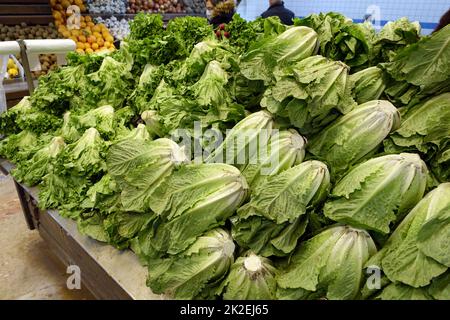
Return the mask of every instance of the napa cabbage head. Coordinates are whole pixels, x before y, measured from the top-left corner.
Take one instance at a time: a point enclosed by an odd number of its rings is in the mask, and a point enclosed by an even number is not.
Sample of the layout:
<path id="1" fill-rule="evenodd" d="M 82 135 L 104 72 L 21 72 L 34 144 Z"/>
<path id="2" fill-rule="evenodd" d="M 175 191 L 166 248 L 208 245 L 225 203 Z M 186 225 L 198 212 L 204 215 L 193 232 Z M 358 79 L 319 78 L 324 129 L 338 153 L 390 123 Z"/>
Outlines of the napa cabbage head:
<path id="1" fill-rule="evenodd" d="M 266 90 L 260 104 L 264 108 L 276 115 L 287 119 L 301 134 L 308 135 L 320 132 L 328 124 L 332 122 L 340 115 L 349 113 L 356 105 L 351 95 L 351 88 L 349 78 L 349 67 L 340 61 L 334 61 L 321 56 L 315 55 L 289 65 L 277 68 L 274 73 L 276 79 Z"/>
<path id="2" fill-rule="evenodd" d="M 257 254 L 264 256 L 285 256 L 291 253 L 297 245 L 298 239 L 304 234 L 308 221 L 308 214 L 324 201 L 328 193 L 330 185 L 329 173 L 326 165 L 318 161 L 306 161 L 287 170 L 260 181 L 252 190 L 250 201 L 239 209 L 236 216 L 231 218 L 232 226 L 232 235 L 241 247 L 249 248 Z"/>
<path id="3" fill-rule="evenodd" d="M 363 267 L 368 260 L 376 251 L 376 247 L 368 232 L 345 225 L 336 225 L 325 230 L 303 243 L 290 258 L 288 266 L 282 270 L 277 278 L 279 299 L 284 299 L 288 297 L 299 299 L 307 297 L 313 293 L 319 298 L 335 300 L 357 299 L 364 280 L 364 272 Z"/>
<path id="4" fill-rule="evenodd" d="M 153 292 L 158 294 L 162 293 L 171 298 L 178 299 L 213 298 L 218 287 L 221 282 L 227 274 L 234 260 L 235 245 L 229 233 L 223 229 L 217 228 L 209 231 L 202 235 L 184 251 L 178 254 L 161 259 L 151 259 L 148 263 L 148 273 L 147 284 Z"/>
<path id="5" fill-rule="evenodd" d="M 272 300 L 276 299 L 276 289 L 277 285 L 276 280 L 277 270 L 269 259 L 257 255 L 252 252 L 247 252 L 246 254 L 238 258 L 232 266 L 228 275 L 221 285 L 224 300 Z"/>
<path id="6" fill-rule="evenodd" d="M 260 151 L 251 158 L 250 157 L 249 162 L 242 171 L 242 173 L 246 179 L 250 187 L 257 185 L 260 180 L 271 175 L 277 174 L 290 168 L 302 162 L 305 156 L 306 138 L 302 137 L 297 131 L 293 129 L 287 130 L 274 130 L 274 132 L 267 143 L 267 147 L 260 146 Z"/>
<path id="7" fill-rule="evenodd" d="M 151 141 L 144 140 L 138 135 L 120 141 L 112 145 L 108 152 L 106 160 L 108 171 L 116 180 L 122 188 L 121 196 L 124 211 L 140 212 L 144 212 L 148 210 L 150 205 L 149 201 L 153 193 L 166 176 L 171 174 L 175 167 L 185 163 L 189 162 L 183 147 L 179 147 L 175 142 L 169 139 L 163 138 Z"/>
<path id="8" fill-rule="evenodd" d="M 380 68 L 376 67 L 369 67 L 371 68 L 364 69 L 349 76 L 350 83 L 353 87 L 352 92 L 356 102 L 359 104 L 362 104 L 374 100 L 378 100 L 381 96 L 386 87 L 386 82 L 384 78 L 383 72 Z"/>
<path id="9" fill-rule="evenodd" d="M 158 187 L 151 195 L 149 199 L 150 209 L 159 217 L 153 229 L 153 238 L 150 243 L 156 255 L 167 253 L 176 254 L 184 250 L 202 234 L 210 229 L 223 225 L 227 219 L 231 216 L 247 197 L 248 185 L 238 169 L 226 164 L 198 164 L 182 166 L 172 172 Z"/>
<path id="10" fill-rule="evenodd" d="M 417 154 L 402 153 L 400 154 L 383 156 L 371 159 L 356 166 L 345 175 L 334 187 L 323 209 L 325 216 L 335 221 L 346 223 L 362 228 L 379 232 L 383 234 L 388 234 L 392 224 L 401 220 L 411 208 L 415 206 L 422 198 L 426 187 L 428 171 L 426 165 Z"/>
<path id="11" fill-rule="evenodd" d="M 273 115 L 266 111 L 260 111 L 251 114 L 239 122 L 228 132 L 223 142 L 215 149 L 211 153 L 204 161 L 208 163 L 225 163 L 233 165 L 241 169 L 245 167 L 255 155 L 262 152 L 259 146 L 266 146 L 267 143 L 272 133 L 274 122 Z"/>
<path id="12" fill-rule="evenodd" d="M 317 41 L 317 34 L 312 28 L 303 27 L 292 27 L 277 36 L 271 37 L 267 37 L 253 44 L 247 52 L 241 56 L 240 63 L 240 69 L 242 74 L 249 80 L 263 80 L 266 84 L 273 80 L 273 70 L 277 67 L 294 63 L 310 56 L 316 51 Z"/>
<path id="13" fill-rule="evenodd" d="M 338 177 L 344 173 L 353 165 L 368 155 L 377 148 L 390 133 L 399 127 L 400 123 L 400 113 L 390 102 L 382 100 L 375 100 L 360 105 L 352 111 L 336 120 L 315 136 L 309 142 L 308 147 L 308 151 L 331 166 L 332 175 Z"/>
<path id="14" fill-rule="evenodd" d="M 392 282 L 399 282 L 415 288 L 423 287 L 429 285 L 433 279 L 447 272 L 450 262 L 449 238 L 450 230 L 450 183 L 443 183 L 429 193 L 414 207 L 393 232 L 381 250 L 369 261 L 367 265 L 377 265 Z"/>
<path id="15" fill-rule="evenodd" d="M 419 152 L 424 155 L 424 159 L 428 160 L 432 158 L 437 154 L 445 149 L 450 143 L 450 93 L 444 93 L 425 100 L 415 105 L 404 109 L 402 116 L 402 121 L 400 127 L 394 132 L 389 137 L 385 142 L 386 151 L 390 153 L 406 152 Z"/>

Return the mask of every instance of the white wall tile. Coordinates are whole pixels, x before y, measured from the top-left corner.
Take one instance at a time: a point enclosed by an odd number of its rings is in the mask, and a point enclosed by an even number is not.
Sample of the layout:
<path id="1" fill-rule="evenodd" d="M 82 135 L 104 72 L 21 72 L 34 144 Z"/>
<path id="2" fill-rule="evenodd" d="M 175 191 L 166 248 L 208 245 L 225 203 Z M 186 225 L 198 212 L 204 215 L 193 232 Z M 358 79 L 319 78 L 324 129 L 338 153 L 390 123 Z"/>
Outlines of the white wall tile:
<path id="1" fill-rule="evenodd" d="M 296 16 L 306 16 L 312 13 L 335 11 L 339 12 L 353 19 L 362 19 L 367 12 L 367 8 L 371 5 L 379 6 L 381 13 L 381 21 L 387 21 L 394 20 L 404 16 L 408 17 L 411 21 L 418 21 L 424 23 L 437 23 L 442 15 L 450 8 L 450 0 L 346 0 L 285 0 L 286 7 L 295 12 Z M 251 20 L 257 17 L 268 8 L 269 0 L 243 0 L 237 11 L 245 18 Z M 429 33 L 431 30 L 424 29 L 423 33 Z"/>

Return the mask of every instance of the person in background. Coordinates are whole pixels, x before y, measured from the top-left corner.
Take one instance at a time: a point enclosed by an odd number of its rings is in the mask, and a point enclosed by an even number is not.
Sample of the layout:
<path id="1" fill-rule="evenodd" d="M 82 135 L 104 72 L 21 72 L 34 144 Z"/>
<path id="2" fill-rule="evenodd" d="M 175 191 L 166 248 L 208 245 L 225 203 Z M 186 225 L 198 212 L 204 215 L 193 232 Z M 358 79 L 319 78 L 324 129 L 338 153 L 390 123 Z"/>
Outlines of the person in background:
<path id="1" fill-rule="evenodd" d="M 212 13 L 214 8 L 214 3 L 212 1 L 208 0 L 206 2 L 206 16 L 209 21 L 212 17 Z"/>
<path id="2" fill-rule="evenodd" d="M 293 23 L 293 19 L 295 16 L 295 14 L 284 6 L 284 2 L 280 0 L 269 0 L 269 4 L 270 6 L 268 10 L 264 12 L 261 16 L 265 18 L 273 16 L 277 16 L 280 18 L 281 22 L 287 25 L 292 25 Z"/>
<path id="3" fill-rule="evenodd" d="M 373 23 L 373 19 L 374 20 L 371 14 L 365 14 L 363 18 L 363 21 L 366 22 Z"/>
<path id="4" fill-rule="evenodd" d="M 441 18 L 438 25 L 433 32 L 436 32 L 443 28 L 447 25 L 450 24 L 450 8 Z"/>
<path id="5" fill-rule="evenodd" d="M 210 22 L 215 28 L 222 24 L 230 22 L 236 10 L 236 4 L 235 0 L 228 0 L 222 1 L 218 0 L 212 1 L 214 0 L 208 0 L 206 5 L 207 9 L 212 10 L 211 13 Z"/>

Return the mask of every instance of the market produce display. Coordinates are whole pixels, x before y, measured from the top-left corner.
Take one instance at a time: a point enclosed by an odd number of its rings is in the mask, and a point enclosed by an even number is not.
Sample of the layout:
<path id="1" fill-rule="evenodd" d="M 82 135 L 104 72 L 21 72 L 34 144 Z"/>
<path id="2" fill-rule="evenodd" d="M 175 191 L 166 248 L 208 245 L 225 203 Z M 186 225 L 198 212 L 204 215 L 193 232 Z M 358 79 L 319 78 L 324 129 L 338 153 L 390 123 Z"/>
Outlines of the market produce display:
<path id="1" fill-rule="evenodd" d="M 87 8 L 84 0 L 50 0 L 50 5 L 52 9 L 52 14 L 56 21 L 55 22 L 56 26 L 58 27 L 63 24 L 67 17 L 68 16 L 67 9 L 69 6 L 74 5 L 78 7 L 80 11 L 80 13 L 85 13 L 87 12 Z"/>
<path id="2" fill-rule="evenodd" d="M 204 0 L 182 0 L 183 4 L 184 2 L 185 11 L 187 14 L 194 13 L 201 14 L 205 14 L 206 12 L 206 5 Z"/>
<path id="3" fill-rule="evenodd" d="M 87 15 L 79 15 L 79 21 L 77 18 L 70 20 L 72 15 L 76 15 L 76 12 L 67 9 L 71 6 L 77 6 L 82 14 L 87 10 L 83 0 L 51 0 L 52 14 L 55 20 L 55 24 L 59 33 L 59 36 L 64 38 L 71 39 L 76 42 L 78 53 L 88 53 L 88 54 L 104 50 L 111 51 L 115 50 L 114 39 L 107 27 L 101 23 L 96 24 L 91 16 Z"/>
<path id="4" fill-rule="evenodd" d="M 183 0 L 128 0 L 127 13 L 135 14 L 136 13 L 143 12 L 158 13 L 156 12 L 165 13 L 184 13 L 186 12 L 184 8 Z M 192 8 L 189 13 L 193 13 Z"/>
<path id="5" fill-rule="evenodd" d="M 113 37 L 118 40 L 122 40 L 127 36 L 129 35 L 130 31 L 129 25 L 129 21 L 125 19 L 118 19 L 114 16 L 112 16 L 112 17 L 104 19 L 101 17 L 95 18 L 95 21 L 99 24 L 104 24 L 108 29 Z"/>
<path id="6" fill-rule="evenodd" d="M 87 8 L 89 12 L 89 13 L 104 14 L 125 14 L 126 12 L 127 0 L 86 0 Z"/>
<path id="7" fill-rule="evenodd" d="M 9 58 L 8 57 L 6 69 L 7 73 L 6 75 L 5 73 L 5 78 L 7 78 L 11 79 L 19 76 L 19 67 L 14 60 L 15 59 Z"/>
<path id="8" fill-rule="evenodd" d="M 24 22 L 19 25 L 11 26 L 0 24 L 0 41 L 12 41 L 22 39 L 55 39 L 59 38 L 58 31 L 53 23 L 43 26 L 39 25 L 28 25 Z M 41 64 L 41 71 L 32 71 L 33 76 L 38 77 L 45 74 L 57 66 L 56 55 L 44 54 L 46 55 L 40 55 L 39 59 Z M 19 67 L 17 63 L 10 58 L 8 61 L 7 70 L 7 75 L 9 79 L 20 77 Z M 16 58 L 19 64 L 21 63 L 21 59 L 18 55 Z"/>
<path id="9" fill-rule="evenodd" d="M 32 76 L 38 78 L 39 76 L 47 74 L 51 70 L 56 69 L 58 65 L 57 60 L 57 56 L 54 54 L 40 54 L 39 59 L 41 70 L 31 71 Z M 22 66 L 22 60 L 20 56 L 15 60 L 9 57 L 7 64 L 7 78 L 11 79 L 16 78 L 20 76 L 20 69 Z"/>
<path id="10" fill-rule="evenodd" d="M 58 38 L 58 32 L 53 23 L 48 23 L 50 24 L 42 26 L 40 25 L 35 25 L 29 26 L 24 22 L 15 26 L 10 25 L 6 25 L 0 24 L 0 41 L 11 41 L 21 39 L 54 39 Z"/>
<path id="11" fill-rule="evenodd" d="M 56 69 L 58 65 L 57 61 L 57 57 L 56 54 L 40 54 L 39 57 L 39 61 L 41 65 L 41 70 L 37 71 L 32 71 L 33 76 L 38 77 L 46 74 L 51 70 L 52 70 Z"/>
<path id="12" fill-rule="evenodd" d="M 403 19 L 388 24 L 377 34 L 369 24 L 356 24 L 337 13 L 327 13 L 296 20 L 296 26 L 287 27 L 274 17 L 247 22 L 236 15 L 230 23 L 219 28 L 230 36 L 219 36 L 203 17 L 173 18 L 165 28 L 160 15 L 138 14 L 130 25 L 130 33 L 119 50 L 92 54 L 68 54 L 68 64 L 42 77 L 34 93 L 0 116 L 0 155 L 16 164 L 12 174 L 18 182 L 39 187 L 39 206 L 44 209 L 57 209 L 61 216 L 75 220 L 81 233 L 122 250 L 132 250 L 148 269 L 147 285 L 153 292 L 178 299 L 449 299 L 450 179 L 450 25 L 429 36 L 420 36 L 418 25 Z M 379 270 L 378 286 L 368 286 L 375 268 Z"/>

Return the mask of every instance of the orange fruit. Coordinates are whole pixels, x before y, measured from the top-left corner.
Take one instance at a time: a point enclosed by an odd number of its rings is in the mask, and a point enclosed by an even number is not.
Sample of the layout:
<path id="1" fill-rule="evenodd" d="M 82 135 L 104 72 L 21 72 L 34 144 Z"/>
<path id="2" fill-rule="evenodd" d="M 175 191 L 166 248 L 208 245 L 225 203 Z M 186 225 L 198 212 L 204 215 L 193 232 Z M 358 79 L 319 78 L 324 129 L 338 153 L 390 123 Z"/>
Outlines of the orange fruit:
<path id="1" fill-rule="evenodd" d="M 97 39 L 97 44 L 100 46 L 98 47 L 103 47 L 104 45 L 104 41 L 101 37 L 100 39 Z"/>
<path id="2" fill-rule="evenodd" d="M 84 51 L 89 54 L 91 54 L 95 52 L 90 48 L 88 48 Z"/>
<path id="3" fill-rule="evenodd" d="M 70 6 L 70 2 L 66 0 L 64 0 L 61 2 L 61 6 L 62 5 L 64 9 L 66 9 Z"/>
<path id="4" fill-rule="evenodd" d="M 111 43 L 115 42 L 114 41 L 114 39 L 111 35 L 107 35 L 109 36 L 105 37 L 105 40 Z"/>
<path id="5" fill-rule="evenodd" d="M 91 48 L 94 50 L 97 50 L 99 47 L 99 45 L 95 42 L 91 44 Z"/>
<path id="6" fill-rule="evenodd" d="M 87 40 L 85 36 L 83 35 L 79 35 L 78 38 L 79 42 L 85 43 Z"/>
<path id="7" fill-rule="evenodd" d="M 52 14 L 55 20 L 61 20 L 62 17 L 60 12 L 58 11 L 53 11 Z"/>
<path id="8" fill-rule="evenodd" d="M 88 23 L 87 21 L 87 26 L 91 28 L 95 26 L 95 24 L 93 22 L 89 21 Z"/>
<path id="9" fill-rule="evenodd" d="M 77 37 L 75 36 L 71 36 L 70 39 L 77 43 L 78 41 Z"/>
<path id="10" fill-rule="evenodd" d="M 85 21 L 88 22 L 92 22 L 92 20 L 91 16 L 85 16 Z"/>
<path id="11" fill-rule="evenodd" d="M 94 35 L 90 35 L 87 39 L 87 41 L 91 44 L 95 42 L 96 42 L 96 37 Z"/>
<path id="12" fill-rule="evenodd" d="M 96 25 L 92 28 L 93 32 L 101 32 L 100 24 L 99 26 L 98 24 Z"/>
<path id="13" fill-rule="evenodd" d="M 65 38 L 70 38 L 71 35 L 69 31 L 63 31 L 62 34 L 64 37 Z"/>
<path id="14" fill-rule="evenodd" d="M 107 41 L 104 42 L 104 47 L 109 48 L 111 45 L 111 43 Z"/>
<path id="15" fill-rule="evenodd" d="M 81 22 L 80 25 L 81 28 L 86 28 L 86 23 L 85 22 Z"/>
<path id="16" fill-rule="evenodd" d="M 82 5 L 83 4 L 83 0 L 74 0 L 74 4 L 78 6 Z"/>
<path id="17" fill-rule="evenodd" d="M 78 49 L 80 48 L 76 49 L 76 52 L 80 54 L 84 54 L 85 53 L 83 49 Z"/>
<path id="18" fill-rule="evenodd" d="M 85 47 L 84 43 L 80 42 L 77 42 L 77 48 L 80 49 L 84 49 Z"/>

